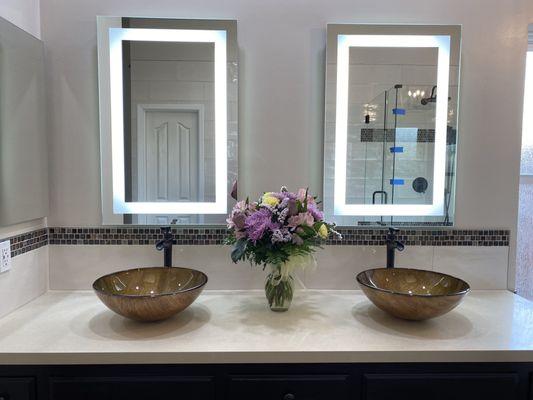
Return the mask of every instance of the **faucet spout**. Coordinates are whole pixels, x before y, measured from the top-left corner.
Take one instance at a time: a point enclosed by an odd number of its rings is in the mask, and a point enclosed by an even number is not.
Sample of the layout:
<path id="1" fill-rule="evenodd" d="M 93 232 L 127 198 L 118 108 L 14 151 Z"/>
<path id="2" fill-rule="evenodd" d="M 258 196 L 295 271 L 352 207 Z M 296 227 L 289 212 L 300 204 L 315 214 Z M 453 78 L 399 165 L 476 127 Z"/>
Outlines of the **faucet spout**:
<path id="1" fill-rule="evenodd" d="M 387 259 L 387 268 L 395 268 L 395 250 L 402 251 L 405 249 L 404 244 L 397 239 L 397 232 L 400 230 L 391 226 L 388 233 L 386 237 Z"/>
<path id="2" fill-rule="evenodd" d="M 172 267 L 172 246 L 177 243 L 177 242 L 173 235 L 171 231 L 171 227 L 161 227 L 161 231 L 163 234 L 163 239 L 156 242 L 156 250 L 164 252 L 164 267 Z"/>

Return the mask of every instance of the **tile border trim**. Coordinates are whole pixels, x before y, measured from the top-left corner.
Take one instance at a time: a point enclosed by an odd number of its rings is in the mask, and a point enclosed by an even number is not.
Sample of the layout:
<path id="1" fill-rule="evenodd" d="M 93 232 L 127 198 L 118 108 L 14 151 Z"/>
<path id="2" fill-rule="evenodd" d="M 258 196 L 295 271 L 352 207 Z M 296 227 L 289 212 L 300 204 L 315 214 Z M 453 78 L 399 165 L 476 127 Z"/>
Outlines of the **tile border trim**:
<path id="1" fill-rule="evenodd" d="M 0 242 L 9 239 L 11 243 L 11 256 L 15 257 L 47 245 L 154 245 L 156 241 L 162 238 L 159 227 L 138 227 L 111 226 L 109 227 L 58 227 L 42 228 L 0 239 Z M 509 246 L 510 230 L 500 229 L 460 229 L 438 228 L 401 228 L 397 237 L 407 246 L 469 246 L 490 247 Z M 338 231 L 343 235 L 342 241 L 332 236 L 327 240 L 326 245 L 339 246 L 380 246 L 385 245 L 386 229 L 351 227 L 339 227 Z M 222 245 L 226 236 L 226 229 L 222 227 L 177 227 L 172 229 L 177 241 L 177 245 Z"/>
<path id="2" fill-rule="evenodd" d="M 11 257 L 13 258 L 17 256 L 28 252 L 49 245 L 49 235 L 48 228 L 40 228 L 35 230 L 26 232 L 8 237 L 0 239 L 0 243 L 6 240 L 10 240 L 11 252 Z"/>
<path id="3" fill-rule="evenodd" d="M 96 228 L 82 227 L 55 227 L 49 228 L 49 241 L 51 245 L 154 245 L 155 241 L 162 238 L 158 227 L 137 227 L 100 227 Z M 401 228 L 398 235 L 400 240 L 409 246 L 509 246 L 510 231 L 499 229 L 483 229 L 415 228 Z M 222 245 L 226 236 L 226 229 L 222 227 L 178 227 L 172 229 L 178 245 Z M 325 244 L 329 245 L 351 245 L 376 246 L 385 244 L 386 229 L 349 227 L 339 227 L 338 230 L 344 238 L 339 240 L 332 236 Z"/>

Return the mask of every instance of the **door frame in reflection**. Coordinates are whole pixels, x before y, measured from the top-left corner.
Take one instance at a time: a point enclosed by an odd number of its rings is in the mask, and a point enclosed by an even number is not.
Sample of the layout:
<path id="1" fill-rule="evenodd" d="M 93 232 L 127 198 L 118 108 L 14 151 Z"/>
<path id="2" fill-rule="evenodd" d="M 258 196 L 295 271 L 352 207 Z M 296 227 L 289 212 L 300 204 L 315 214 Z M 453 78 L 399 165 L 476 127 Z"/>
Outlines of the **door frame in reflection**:
<path id="1" fill-rule="evenodd" d="M 204 200 L 205 184 L 204 168 L 205 162 L 204 158 L 205 150 L 205 109 L 203 104 L 173 103 L 155 104 L 157 103 L 143 103 L 137 105 L 137 201 L 144 202 L 147 198 L 147 177 L 143 174 L 147 173 L 146 122 L 147 113 L 156 111 L 171 112 L 193 112 L 197 114 L 198 122 L 198 180 L 198 199 Z M 158 213 L 156 214 L 142 214 L 134 215 L 133 217 L 136 224 L 147 224 L 148 219 L 148 215 L 155 216 L 164 214 Z M 188 217 L 195 217 L 196 223 L 202 223 L 203 219 L 203 215 L 193 216 L 189 215 Z M 172 214 L 174 215 L 164 215 L 171 220 L 175 218 L 179 219 L 180 215 Z M 164 222 L 157 225 L 166 225 L 171 222 Z"/>

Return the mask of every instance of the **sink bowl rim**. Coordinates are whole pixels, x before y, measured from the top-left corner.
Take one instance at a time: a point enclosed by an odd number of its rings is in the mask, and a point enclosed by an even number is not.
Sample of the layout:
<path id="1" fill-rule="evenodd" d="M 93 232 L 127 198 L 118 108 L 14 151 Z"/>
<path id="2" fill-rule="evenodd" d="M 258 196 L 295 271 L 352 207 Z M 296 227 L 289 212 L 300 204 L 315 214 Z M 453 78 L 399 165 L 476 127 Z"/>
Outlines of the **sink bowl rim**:
<path id="1" fill-rule="evenodd" d="M 471 291 L 470 285 L 462 279 L 451 275 L 439 272 L 421 269 L 396 267 L 392 268 L 381 267 L 379 268 L 373 268 L 365 270 L 357 274 L 356 279 L 359 284 L 368 288 L 378 291 L 391 294 L 412 297 L 431 298 L 442 297 L 461 296 L 465 295 Z M 423 272 L 448 277 L 457 280 L 461 282 L 466 286 L 463 290 L 451 293 L 443 294 L 413 294 L 381 288 L 376 286 L 369 285 L 361 281 L 361 278 L 365 273 L 373 271 L 388 270 L 388 269 Z"/>
<path id="2" fill-rule="evenodd" d="M 206 285 L 208 281 L 208 277 L 204 272 L 190 268 L 182 267 L 169 267 L 153 266 L 151 267 L 137 267 L 118 271 L 107 274 L 100 277 L 95 280 L 92 285 L 93 290 L 99 294 L 116 297 L 127 298 L 154 298 L 164 296 L 172 296 L 185 293 L 199 289 Z M 135 295 L 137 294 L 122 294 L 106 292 L 97 287 L 97 282 L 104 279 L 117 274 L 141 270 L 153 270 L 156 269 L 160 270 L 169 269 L 175 269 L 193 271 L 199 274 L 203 278 L 201 283 L 195 286 L 182 290 L 153 294 Z"/>

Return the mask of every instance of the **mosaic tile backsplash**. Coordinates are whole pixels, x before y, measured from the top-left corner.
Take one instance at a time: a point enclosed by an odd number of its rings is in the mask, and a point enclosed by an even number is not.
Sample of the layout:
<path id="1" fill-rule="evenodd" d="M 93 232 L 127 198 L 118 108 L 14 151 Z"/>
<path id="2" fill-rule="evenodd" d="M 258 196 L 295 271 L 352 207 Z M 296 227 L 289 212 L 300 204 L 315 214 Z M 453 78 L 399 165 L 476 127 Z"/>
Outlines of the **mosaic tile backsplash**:
<path id="1" fill-rule="evenodd" d="M 48 228 L 42 228 L 37 230 L 32 231 L 6 238 L 0 239 L 0 241 L 9 240 L 11 241 L 11 258 L 39 248 L 45 246 L 49 244 L 48 233 Z"/>
<path id="2" fill-rule="evenodd" d="M 53 227 L 40 229 L 0 240 L 11 239 L 12 258 L 48 244 L 53 245 L 154 245 L 162 236 L 158 227 L 100 227 L 96 228 L 82 227 Z M 403 228 L 398 233 L 398 238 L 407 246 L 509 246 L 510 230 L 486 229 L 450 229 L 444 228 L 422 229 L 415 229 Z M 226 236 L 226 228 L 213 227 L 183 228 L 178 227 L 172 229 L 178 245 L 222 245 Z M 327 241 L 327 245 L 378 246 L 385 245 L 386 229 L 356 228 L 347 228 L 341 227 L 337 229 L 342 235 L 342 241 L 333 237 Z"/>

